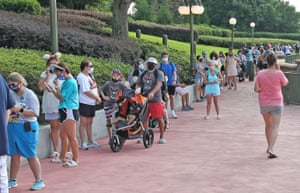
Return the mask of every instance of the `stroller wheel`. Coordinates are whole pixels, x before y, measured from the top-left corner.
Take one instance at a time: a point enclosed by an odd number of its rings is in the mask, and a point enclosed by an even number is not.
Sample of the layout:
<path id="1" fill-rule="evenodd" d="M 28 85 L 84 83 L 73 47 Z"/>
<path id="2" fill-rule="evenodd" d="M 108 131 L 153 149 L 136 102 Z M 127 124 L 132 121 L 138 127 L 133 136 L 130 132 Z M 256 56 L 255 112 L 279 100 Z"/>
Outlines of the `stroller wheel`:
<path id="1" fill-rule="evenodd" d="M 148 129 L 146 128 L 144 132 L 143 141 L 145 149 L 146 148 L 150 148 L 152 146 L 154 139 L 154 134 L 152 129 Z"/>
<path id="2" fill-rule="evenodd" d="M 121 137 L 117 135 L 113 135 L 111 139 L 110 140 L 110 146 L 112 151 L 115 152 L 119 152 L 122 148 L 123 145 L 125 141 L 126 140 Z"/>

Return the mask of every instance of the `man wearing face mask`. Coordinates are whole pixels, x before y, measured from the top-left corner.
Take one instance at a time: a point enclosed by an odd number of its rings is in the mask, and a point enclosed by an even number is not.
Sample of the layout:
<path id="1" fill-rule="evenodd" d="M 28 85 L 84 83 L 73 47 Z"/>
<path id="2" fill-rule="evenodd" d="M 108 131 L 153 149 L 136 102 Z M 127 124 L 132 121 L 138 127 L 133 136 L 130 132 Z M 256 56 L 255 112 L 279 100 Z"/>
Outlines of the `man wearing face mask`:
<path id="1" fill-rule="evenodd" d="M 95 117 L 96 105 L 101 102 L 98 91 L 97 84 L 92 74 L 94 69 L 93 64 L 87 60 L 82 61 L 80 66 L 81 72 L 77 75 L 77 80 L 79 88 L 79 109 L 80 119 L 79 132 L 80 136 L 81 144 L 80 148 L 83 150 L 87 150 L 89 148 L 96 148 L 101 145 L 94 141 L 92 137 L 92 126 L 94 115 Z M 85 131 L 87 135 L 87 143 L 85 140 Z"/>
<path id="2" fill-rule="evenodd" d="M 168 79 L 167 84 L 169 97 L 170 99 L 171 117 L 172 118 L 176 119 L 178 116 L 176 115 L 174 107 L 175 107 L 174 100 L 175 91 L 176 85 L 177 76 L 176 69 L 175 65 L 171 62 L 169 60 L 169 56 L 167 53 L 163 53 L 161 54 L 162 62 L 160 65 L 160 69 L 164 72 Z M 167 102 L 166 104 L 166 109 L 167 107 Z"/>
<path id="3" fill-rule="evenodd" d="M 147 115 L 145 120 L 144 121 L 144 127 L 148 127 L 149 118 L 150 116 L 158 121 L 160 130 L 160 138 L 158 142 L 159 144 L 163 144 L 167 143 L 164 137 L 164 123 L 163 119 L 164 113 L 164 109 L 162 101 L 162 97 L 161 88 L 163 84 L 164 79 L 164 75 L 162 71 L 156 69 L 158 62 L 156 58 L 150 57 L 146 62 L 147 71 L 145 72 L 138 78 L 137 83 L 137 87 L 141 87 L 142 92 L 141 90 L 142 95 L 148 97 L 149 103 L 149 105 Z"/>
<path id="4" fill-rule="evenodd" d="M 141 59 L 139 59 L 135 61 L 133 65 L 134 69 L 129 73 L 128 78 L 129 83 L 131 88 L 134 89 L 135 89 L 136 85 L 136 82 L 138 78 L 142 73 L 144 70 L 144 61 Z"/>

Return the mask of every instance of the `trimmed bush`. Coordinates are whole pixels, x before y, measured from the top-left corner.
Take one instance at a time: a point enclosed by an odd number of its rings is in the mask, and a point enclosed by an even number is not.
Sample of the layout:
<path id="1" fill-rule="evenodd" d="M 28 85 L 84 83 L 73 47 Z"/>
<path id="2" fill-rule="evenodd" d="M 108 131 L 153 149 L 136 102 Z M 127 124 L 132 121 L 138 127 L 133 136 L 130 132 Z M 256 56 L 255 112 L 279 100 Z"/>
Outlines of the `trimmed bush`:
<path id="1" fill-rule="evenodd" d="M 42 11 L 42 9 L 38 1 L 36 0 L 0 0 L 0 9 L 3 10 L 12 11 L 18 13 L 27 13 L 35 15 L 40 15 Z"/>
<path id="2" fill-rule="evenodd" d="M 140 56 L 140 48 L 132 41 L 117 40 L 109 37 L 102 37 L 98 35 L 88 33 L 75 27 L 61 26 L 59 29 L 59 50 L 64 53 L 79 55 L 84 55 L 113 60 L 125 63 L 131 63 L 136 58 Z M 0 12 L 3 21 L 0 24 L 0 47 L 21 48 L 43 50 L 50 50 L 51 43 L 50 40 L 50 26 L 42 20 L 36 19 L 30 16 L 10 13 L 6 12 Z"/>

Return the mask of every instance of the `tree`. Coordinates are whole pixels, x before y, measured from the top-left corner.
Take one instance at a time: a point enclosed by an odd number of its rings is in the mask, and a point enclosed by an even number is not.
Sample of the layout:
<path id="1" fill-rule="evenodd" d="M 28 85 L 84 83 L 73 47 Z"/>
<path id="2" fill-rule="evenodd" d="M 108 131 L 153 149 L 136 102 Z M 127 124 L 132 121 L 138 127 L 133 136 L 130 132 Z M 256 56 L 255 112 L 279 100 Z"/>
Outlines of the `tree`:
<path id="1" fill-rule="evenodd" d="M 170 11 L 169 7 L 166 5 L 162 5 L 164 6 L 161 6 L 158 12 L 157 23 L 162 24 L 171 24 L 172 22 L 173 16 Z"/>
<path id="2" fill-rule="evenodd" d="M 127 12 L 129 7 L 132 2 L 135 2 L 135 0 L 113 0 L 112 9 L 113 16 L 112 21 L 112 37 L 116 38 L 117 39 L 128 39 L 128 17 Z"/>

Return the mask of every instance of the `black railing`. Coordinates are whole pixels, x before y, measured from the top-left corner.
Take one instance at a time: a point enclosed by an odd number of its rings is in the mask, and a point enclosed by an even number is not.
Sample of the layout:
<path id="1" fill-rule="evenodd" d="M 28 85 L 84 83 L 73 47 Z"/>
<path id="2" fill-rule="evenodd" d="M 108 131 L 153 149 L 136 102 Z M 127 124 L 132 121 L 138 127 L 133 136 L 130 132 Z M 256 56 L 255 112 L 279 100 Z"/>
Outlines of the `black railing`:
<path id="1" fill-rule="evenodd" d="M 295 63 L 293 62 L 297 59 L 300 59 L 300 54 L 295 54 L 297 55 L 289 55 L 285 56 L 285 62 L 290 63 Z"/>

